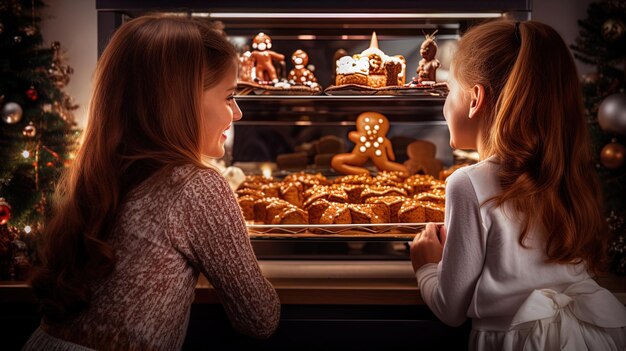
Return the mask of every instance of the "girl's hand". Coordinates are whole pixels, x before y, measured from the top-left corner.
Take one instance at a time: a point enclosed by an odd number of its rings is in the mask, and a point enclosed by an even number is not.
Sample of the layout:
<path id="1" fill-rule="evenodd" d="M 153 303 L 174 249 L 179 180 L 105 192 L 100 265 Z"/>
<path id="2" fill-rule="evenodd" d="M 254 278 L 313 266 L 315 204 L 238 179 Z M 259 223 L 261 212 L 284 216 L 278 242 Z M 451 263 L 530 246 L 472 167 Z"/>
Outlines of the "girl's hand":
<path id="1" fill-rule="evenodd" d="M 428 223 L 423 231 L 417 234 L 412 241 L 410 248 L 410 255 L 414 271 L 417 271 L 419 268 L 428 263 L 437 263 L 441 260 L 447 234 L 446 233 L 445 227 L 441 226 L 439 230 L 439 237 L 437 234 L 437 226 L 432 223 Z"/>

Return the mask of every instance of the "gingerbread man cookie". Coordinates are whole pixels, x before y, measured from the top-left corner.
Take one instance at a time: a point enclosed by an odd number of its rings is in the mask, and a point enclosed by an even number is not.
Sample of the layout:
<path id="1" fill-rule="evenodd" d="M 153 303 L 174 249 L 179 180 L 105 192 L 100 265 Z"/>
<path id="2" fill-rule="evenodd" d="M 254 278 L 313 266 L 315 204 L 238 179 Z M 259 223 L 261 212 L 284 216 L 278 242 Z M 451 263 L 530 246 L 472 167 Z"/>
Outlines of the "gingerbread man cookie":
<path id="1" fill-rule="evenodd" d="M 298 85 L 304 85 L 313 83 L 317 81 L 315 76 L 310 70 L 306 68 L 309 59 L 308 55 L 305 51 L 298 49 L 292 55 L 291 60 L 295 67 L 295 68 L 291 70 L 288 76 L 288 80 L 293 84 Z"/>
<path id="2" fill-rule="evenodd" d="M 393 151 L 391 142 L 385 137 L 389 129 L 389 122 L 385 116 L 376 112 L 364 112 L 358 116 L 356 123 L 357 130 L 350 132 L 348 136 L 351 141 L 355 143 L 355 146 L 351 153 L 338 154 L 333 157 L 331 163 L 332 168 L 341 173 L 348 174 L 369 174 L 369 170 L 362 167 L 369 159 L 376 166 L 378 170 L 397 171 L 408 176 L 408 169 L 404 166 L 398 163 L 392 162 L 395 158 Z"/>
<path id="3" fill-rule="evenodd" d="M 404 164 L 411 174 L 422 173 L 437 177 L 443 166 L 443 162 L 435 157 L 436 155 L 436 146 L 431 142 L 424 140 L 416 140 L 407 146 L 407 155 L 409 158 Z"/>
<path id="4" fill-rule="evenodd" d="M 259 83 L 264 84 L 274 83 L 278 82 L 278 76 L 272 61 L 279 61 L 283 66 L 284 62 L 284 55 L 275 52 L 271 50 L 272 45 L 271 38 L 266 34 L 261 32 L 254 37 L 252 46 L 255 50 L 251 52 L 251 56 L 250 56 L 254 63 L 255 72 L 255 76 Z"/>

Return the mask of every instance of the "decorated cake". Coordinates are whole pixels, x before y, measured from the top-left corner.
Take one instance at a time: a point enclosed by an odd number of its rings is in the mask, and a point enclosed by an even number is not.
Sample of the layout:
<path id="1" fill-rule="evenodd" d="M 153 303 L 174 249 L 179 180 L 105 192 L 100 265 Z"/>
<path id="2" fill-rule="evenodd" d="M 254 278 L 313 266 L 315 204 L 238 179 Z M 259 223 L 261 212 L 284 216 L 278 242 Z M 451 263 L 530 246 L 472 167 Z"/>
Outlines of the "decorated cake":
<path id="1" fill-rule="evenodd" d="M 376 88 L 388 86 L 402 86 L 405 82 L 406 60 L 402 55 L 389 56 L 379 49 L 376 33 L 374 32 L 371 39 L 370 47 L 359 54 L 348 56 L 343 56 L 336 61 L 336 67 L 335 84 L 339 86 L 349 84 L 361 85 Z"/>

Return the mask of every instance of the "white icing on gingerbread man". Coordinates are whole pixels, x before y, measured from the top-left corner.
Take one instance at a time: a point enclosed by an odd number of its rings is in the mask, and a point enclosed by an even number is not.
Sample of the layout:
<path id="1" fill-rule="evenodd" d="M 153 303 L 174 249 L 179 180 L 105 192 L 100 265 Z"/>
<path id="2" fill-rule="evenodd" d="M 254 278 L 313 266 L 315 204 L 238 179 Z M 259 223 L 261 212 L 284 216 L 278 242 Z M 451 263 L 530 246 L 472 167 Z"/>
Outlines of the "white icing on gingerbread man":
<path id="1" fill-rule="evenodd" d="M 370 172 L 363 166 L 370 158 L 378 170 L 398 171 L 408 176 L 408 169 L 404 166 L 398 163 L 392 162 L 395 158 L 393 151 L 391 142 L 385 137 L 389 129 L 389 122 L 385 116 L 376 112 L 364 112 L 358 116 L 356 123 L 357 130 L 349 133 L 349 139 L 356 144 L 351 154 L 347 153 L 335 155 L 331 162 L 332 168 L 341 173 L 350 174 L 365 174 Z"/>

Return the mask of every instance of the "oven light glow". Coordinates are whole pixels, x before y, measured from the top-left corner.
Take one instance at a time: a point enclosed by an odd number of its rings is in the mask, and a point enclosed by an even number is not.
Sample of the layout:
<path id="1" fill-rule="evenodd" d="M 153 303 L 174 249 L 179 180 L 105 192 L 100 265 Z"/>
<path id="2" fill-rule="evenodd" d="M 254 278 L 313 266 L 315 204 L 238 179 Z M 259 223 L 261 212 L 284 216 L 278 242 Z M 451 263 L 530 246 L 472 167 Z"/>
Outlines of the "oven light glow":
<path id="1" fill-rule="evenodd" d="M 192 16 L 198 17 L 221 18 L 252 18 L 256 19 L 261 18 L 307 18 L 311 19 L 328 18 L 336 18 L 340 19 L 344 18 L 381 19 L 401 19 L 440 18 L 444 19 L 449 18 L 489 18 L 502 17 L 503 13 L 490 12 L 481 13 L 260 13 L 256 12 L 246 13 L 210 12 L 208 13 L 193 13 Z"/>
<path id="2" fill-rule="evenodd" d="M 270 164 L 266 163 L 260 166 L 261 172 L 262 170 L 263 177 L 268 178 L 268 179 L 272 177 L 272 168 Z"/>

